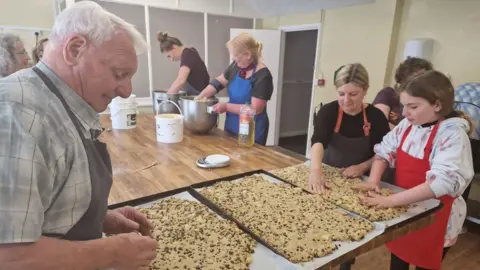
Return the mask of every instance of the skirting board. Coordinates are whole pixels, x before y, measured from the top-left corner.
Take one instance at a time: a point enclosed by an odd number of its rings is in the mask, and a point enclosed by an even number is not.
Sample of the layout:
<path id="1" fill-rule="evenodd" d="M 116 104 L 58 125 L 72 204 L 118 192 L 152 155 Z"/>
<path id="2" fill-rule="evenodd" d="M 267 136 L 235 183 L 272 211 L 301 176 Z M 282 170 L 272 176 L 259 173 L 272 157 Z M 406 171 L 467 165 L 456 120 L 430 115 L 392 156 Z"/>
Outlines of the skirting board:
<path id="1" fill-rule="evenodd" d="M 308 131 L 304 130 L 296 130 L 298 131 L 293 131 L 281 132 L 280 134 L 280 138 L 287 137 L 291 137 L 303 135 L 307 135 L 308 133 Z"/>

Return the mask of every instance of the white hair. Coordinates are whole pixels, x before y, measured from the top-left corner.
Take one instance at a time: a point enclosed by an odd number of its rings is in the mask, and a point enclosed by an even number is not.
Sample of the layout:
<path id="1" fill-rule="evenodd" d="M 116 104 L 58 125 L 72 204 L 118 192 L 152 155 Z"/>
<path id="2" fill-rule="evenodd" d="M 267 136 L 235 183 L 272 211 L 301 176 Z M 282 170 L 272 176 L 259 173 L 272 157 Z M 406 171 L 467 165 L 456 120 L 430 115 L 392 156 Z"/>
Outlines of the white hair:
<path id="1" fill-rule="evenodd" d="M 74 34 L 79 34 L 84 36 L 88 39 L 100 45 L 109 40 L 120 30 L 125 30 L 132 39 L 138 56 L 148 50 L 148 46 L 142 34 L 131 24 L 119 17 L 107 11 L 98 4 L 90 1 L 83 1 L 76 3 L 59 14 L 55 20 L 50 37 L 51 42 L 51 46 L 55 47 L 61 42 L 65 40 L 70 36 Z"/>
<path id="2" fill-rule="evenodd" d="M 18 42 L 22 42 L 19 36 L 9 33 L 4 34 L 0 34 L 0 78 L 10 75 L 13 69 L 13 65 L 17 63 L 17 59 L 15 57 L 15 47 Z"/>

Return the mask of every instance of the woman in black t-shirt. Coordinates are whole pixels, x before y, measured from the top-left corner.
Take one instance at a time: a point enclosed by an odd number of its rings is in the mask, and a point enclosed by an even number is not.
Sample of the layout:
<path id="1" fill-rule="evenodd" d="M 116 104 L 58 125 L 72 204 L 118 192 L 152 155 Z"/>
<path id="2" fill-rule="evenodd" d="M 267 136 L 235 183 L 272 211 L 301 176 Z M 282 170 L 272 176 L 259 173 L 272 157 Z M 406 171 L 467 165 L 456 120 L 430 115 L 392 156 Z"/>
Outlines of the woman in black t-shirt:
<path id="1" fill-rule="evenodd" d="M 367 71 L 361 64 L 356 63 L 342 66 L 335 72 L 334 81 L 337 91 L 337 100 L 322 106 L 315 118 L 314 131 L 312 138 L 311 159 L 309 185 L 315 192 L 323 192 L 325 183 L 322 168 L 322 163 L 335 167 L 344 169 L 343 174 L 347 177 L 360 177 L 369 171 L 374 157 L 374 145 L 381 142 L 384 136 L 390 131 L 387 120 L 381 111 L 373 106 L 363 102 L 369 86 L 369 79 Z M 341 264 L 340 270 L 350 270 L 356 259 L 352 259 Z"/>
<path id="2" fill-rule="evenodd" d="M 162 54 L 166 55 L 166 57 L 172 61 L 180 61 L 180 68 L 176 79 L 167 91 L 168 94 L 177 93 L 182 89 L 188 95 L 198 95 L 202 89 L 204 89 L 209 83 L 209 75 L 206 66 L 204 62 L 195 48 L 185 48 L 182 43 L 178 38 L 170 36 L 166 33 L 159 32 L 157 35 L 157 39 L 160 44 L 160 50 Z"/>
<path id="3" fill-rule="evenodd" d="M 390 87 L 386 87 L 379 92 L 373 101 L 373 105 L 378 108 L 382 111 L 389 122 L 390 128 L 392 129 L 404 118 L 402 114 L 403 106 L 400 102 L 398 93 L 394 88 Z M 428 61 L 424 59 L 420 58 L 413 57 L 409 57 L 400 64 L 396 70 L 395 75 L 395 79 L 397 86 L 401 85 L 406 79 L 415 74 L 419 72 L 424 71 L 432 70 L 433 68 L 432 64 Z"/>
<path id="4" fill-rule="evenodd" d="M 369 85 L 368 73 L 362 65 L 357 63 L 343 66 L 335 73 L 335 85 L 337 89 L 337 100 L 321 107 L 315 119 L 314 132 L 312 138 L 311 161 L 311 173 L 309 184 L 316 191 L 323 191 L 324 183 L 322 168 L 322 163 L 335 167 L 344 168 L 344 175 L 348 177 L 358 177 L 369 171 L 374 154 L 373 149 L 374 145 L 381 142 L 384 135 L 389 132 L 388 122 L 380 110 L 363 102 Z"/>

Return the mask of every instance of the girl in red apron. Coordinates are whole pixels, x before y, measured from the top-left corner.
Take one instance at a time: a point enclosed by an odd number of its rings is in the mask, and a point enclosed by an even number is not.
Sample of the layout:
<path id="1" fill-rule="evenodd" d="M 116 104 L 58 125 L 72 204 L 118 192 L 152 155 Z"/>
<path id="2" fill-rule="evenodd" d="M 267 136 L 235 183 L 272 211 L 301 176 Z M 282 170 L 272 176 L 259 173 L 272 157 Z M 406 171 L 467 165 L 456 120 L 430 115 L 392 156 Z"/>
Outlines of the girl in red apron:
<path id="1" fill-rule="evenodd" d="M 408 270 L 411 263 L 418 269 L 440 269 L 443 257 L 450 246 L 454 244 L 462 226 L 466 213 L 466 204 L 461 195 L 474 176 L 471 149 L 468 134 L 471 129 L 471 122 L 464 114 L 453 110 L 454 91 L 450 80 L 443 74 L 437 71 L 428 71 L 414 75 L 399 88 L 401 101 L 405 118 L 375 146 L 375 158 L 368 182 L 358 186 L 362 188 L 373 189 L 377 187 L 383 172 L 388 166 L 396 168 L 396 185 L 407 190 L 387 197 L 370 192 L 371 196 L 363 201 L 367 205 L 378 207 L 392 207 L 409 204 L 433 198 L 439 199 L 444 205 L 435 215 L 435 220 L 433 224 L 394 240 L 386 245 L 392 253 L 390 270 Z"/>

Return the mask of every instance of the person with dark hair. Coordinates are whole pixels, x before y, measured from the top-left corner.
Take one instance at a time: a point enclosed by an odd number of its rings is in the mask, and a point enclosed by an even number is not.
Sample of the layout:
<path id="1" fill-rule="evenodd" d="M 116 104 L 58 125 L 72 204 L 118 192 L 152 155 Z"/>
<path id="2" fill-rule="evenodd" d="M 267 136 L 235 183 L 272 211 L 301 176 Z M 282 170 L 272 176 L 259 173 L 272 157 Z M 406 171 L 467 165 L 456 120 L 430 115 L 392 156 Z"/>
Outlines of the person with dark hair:
<path id="1" fill-rule="evenodd" d="M 420 71 L 425 71 L 432 70 L 433 68 L 432 64 L 427 60 L 420 58 L 413 57 L 409 57 L 399 65 L 396 70 L 395 75 L 396 86 L 394 88 L 390 87 L 387 87 L 383 89 L 378 93 L 373 102 L 373 105 L 378 108 L 384 113 L 388 120 L 390 124 L 391 129 L 396 125 L 403 119 L 402 112 L 403 107 L 400 102 L 398 93 L 395 89 L 404 82 L 406 78 Z"/>
<path id="2" fill-rule="evenodd" d="M 40 40 L 39 40 L 37 44 L 32 50 L 32 56 L 34 63 L 35 64 L 36 64 L 40 61 L 43 56 L 45 46 L 48 41 L 48 38 L 44 38 Z"/>
<path id="3" fill-rule="evenodd" d="M 169 35 L 163 32 L 159 32 L 157 35 L 157 39 L 160 44 L 160 51 L 170 60 L 175 62 L 180 60 L 180 68 L 177 77 L 166 92 L 171 94 L 178 93 L 181 89 L 188 95 L 198 95 L 204 88 L 208 86 L 210 78 L 205 64 L 203 60 L 196 49 L 192 47 L 188 48 L 184 47 L 183 43 L 177 38 Z"/>
<path id="4" fill-rule="evenodd" d="M 469 135 L 473 130 L 472 123 L 468 116 L 461 111 L 454 110 L 454 89 L 448 77 L 437 71 L 431 70 L 417 73 L 406 79 L 398 89 L 405 119 L 386 135 L 381 142 L 375 146 L 375 155 L 370 175 L 367 181 L 356 186 L 360 190 L 377 191 L 382 174 L 387 167 L 396 167 L 395 185 L 404 188 L 404 191 L 388 196 L 384 196 L 369 191 L 370 196 L 361 202 L 371 207 L 388 208 L 413 204 L 422 201 L 435 198 L 442 202 L 443 207 L 435 213 L 435 223 L 389 242 L 387 246 L 392 253 L 390 266 L 390 270 L 408 270 L 411 263 L 418 269 L 440 269 L 443 258 L 450 247 L 454 245 L 459 234 L 466 216 L 466 204 L 462 194 L 471 181 L 474 174 Z"/>

